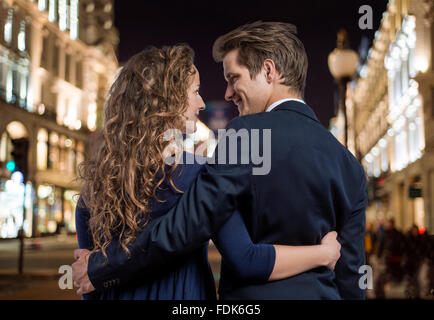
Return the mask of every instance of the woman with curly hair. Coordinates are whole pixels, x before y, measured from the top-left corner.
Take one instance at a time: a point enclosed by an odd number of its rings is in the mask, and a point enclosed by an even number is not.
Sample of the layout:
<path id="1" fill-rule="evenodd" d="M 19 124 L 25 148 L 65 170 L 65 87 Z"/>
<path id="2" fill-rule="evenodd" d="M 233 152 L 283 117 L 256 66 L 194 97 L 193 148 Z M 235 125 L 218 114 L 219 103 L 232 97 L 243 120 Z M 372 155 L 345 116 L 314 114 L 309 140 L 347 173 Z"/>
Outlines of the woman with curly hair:
<path id="1" fill-rule="evenodd" d="M 203 166 L 198 163 L 168 165 L 166 152 L 170 143 L 163 135 L 170 129 L 182 130 L 185 134 L 186 121 L 197 122 L 199 112 L 204 109 L 205 105 L 199 93 L 199 73 L 193 62 L 194 56 L 193 50 L 185 44 L 171 47 L 149 48 L 132 57 L 122 69 L 112 86 L 105 107 L 105 120 L 103 130 L 103 141 L 94 159 L 80 164 L 80 178 L 85 181 L 76 212 L 77 237 L 80 248 L 94 252 L 101 251 L 105 257 L 108 244 L 116 241 L 128 254 L 130 243 L 152 220 L 165 214 L 179 199 L 200 172 Z M 340 255 L 340 244 L 336 241 L 336 232 L 331 232 L 324 237 L 320 245 L 298 247 L 266 244 L 253 244 L 239 212 L 235 212 L 213 239 L 227 265 L 234 269 L 234 273 L 248 281 L 265 281 L 281 279 L 321 266 L 333 268 Z M 156 274 L 146 275 L 127 286 L 109 289 L 104 292 L 96 292 L 91 296 L 102 299 L 216 299 L 214 280 L 207 259 L 208 242 L 197 245 L 197 250 L 180 257 L 177 264 L 164 267 Z"/>

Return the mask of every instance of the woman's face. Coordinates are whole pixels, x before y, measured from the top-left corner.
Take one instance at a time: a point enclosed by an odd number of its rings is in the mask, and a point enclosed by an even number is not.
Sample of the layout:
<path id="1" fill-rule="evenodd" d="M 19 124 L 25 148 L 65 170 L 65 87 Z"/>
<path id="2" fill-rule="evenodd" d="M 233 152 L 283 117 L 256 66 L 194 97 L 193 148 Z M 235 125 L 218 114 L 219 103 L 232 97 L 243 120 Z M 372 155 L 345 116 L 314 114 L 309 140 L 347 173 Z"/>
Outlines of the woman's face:
<path id="1" fill-rule="evenodd" d="M 196 125 L 198 117 L 200 110 L 205 110 L 205 104 L 202 98 L 199 93 L 200 82 L 199 73 L 196 67 L 193 67 L 196 73 L 191 77 L 190 84 L 188 91 L 188 107 L 184 115 L 186 119 L 187 123 L 186 128 L 186 133 L 193 133 L 196 129 Z"/>

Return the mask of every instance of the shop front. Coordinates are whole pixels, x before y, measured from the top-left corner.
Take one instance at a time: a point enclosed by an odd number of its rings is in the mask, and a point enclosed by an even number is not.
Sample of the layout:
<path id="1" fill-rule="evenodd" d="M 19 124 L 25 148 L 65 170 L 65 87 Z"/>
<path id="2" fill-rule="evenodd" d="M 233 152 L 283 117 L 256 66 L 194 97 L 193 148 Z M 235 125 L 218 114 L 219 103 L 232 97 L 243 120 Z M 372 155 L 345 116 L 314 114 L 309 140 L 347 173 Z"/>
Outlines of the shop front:
<path id="1" fill-rule="evenodd" d="M 32 203 L 33 189 L 31 183 L 24 184 L 23 182 L 13 177 L 10 179 L 4 178 L 0 179 L 0 238 L 13 238 L 17 237 L 19 229 L 23 228 L 25 236 L 32 236 L 32 212 L 33 208 Z"/>
<path id="2" fill-rule="evenodd" d="M 38 186 L 37 227 L 38 233 L 42 235 L 50 234 L 69 233 L 75 233 L 75 209 L 78 196 L 77 196 L 79 192 L 75 190 L 66 189 L 54 185 L 46 184 L 42 184 Z"/>

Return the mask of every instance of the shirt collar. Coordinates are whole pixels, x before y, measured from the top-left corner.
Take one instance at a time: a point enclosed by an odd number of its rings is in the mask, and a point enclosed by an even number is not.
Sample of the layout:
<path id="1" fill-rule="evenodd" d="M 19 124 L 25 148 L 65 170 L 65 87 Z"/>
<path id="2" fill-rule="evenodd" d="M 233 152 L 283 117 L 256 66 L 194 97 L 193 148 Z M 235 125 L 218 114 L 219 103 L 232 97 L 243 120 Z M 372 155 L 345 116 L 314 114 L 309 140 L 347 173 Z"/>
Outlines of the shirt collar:
<path id="1" fill-rule="evenodd" d="M 306 103 L 302 100 L 294 98 L 286 98 L 277 101 L 270 105 L 266 110 L 266 112 L 270 112 L 272 110 L 277 106 L 282 103 L 289 101 L 297 101 L 305 104 Z"/>

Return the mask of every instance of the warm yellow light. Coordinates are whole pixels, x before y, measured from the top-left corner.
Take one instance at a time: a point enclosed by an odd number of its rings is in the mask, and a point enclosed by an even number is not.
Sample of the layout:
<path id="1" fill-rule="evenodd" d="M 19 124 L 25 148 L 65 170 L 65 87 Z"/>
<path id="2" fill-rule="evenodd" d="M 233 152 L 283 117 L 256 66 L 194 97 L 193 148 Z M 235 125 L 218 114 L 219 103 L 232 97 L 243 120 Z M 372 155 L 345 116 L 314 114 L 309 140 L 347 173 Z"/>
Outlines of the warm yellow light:
<path id="1" fill-rule="evenodd" d="M 415 67 L 417 71 L 424 73 L 427 71 L 429 66 L 428 61 L 425 57 L 420 57 L 416 59 L 415 63 Z"/>
<path id="2" fill-rule="evenodd" d="M 6 129 L 11 139 L 16 139 L 28 137 L 28 134 L 26 129 L 22 123 L 17 121 L 12 121 L 7 125 Z"/>

